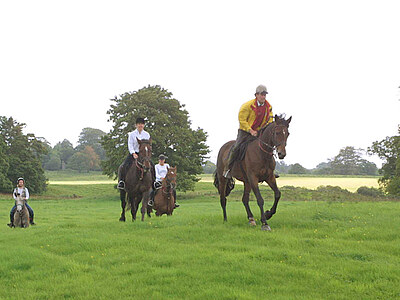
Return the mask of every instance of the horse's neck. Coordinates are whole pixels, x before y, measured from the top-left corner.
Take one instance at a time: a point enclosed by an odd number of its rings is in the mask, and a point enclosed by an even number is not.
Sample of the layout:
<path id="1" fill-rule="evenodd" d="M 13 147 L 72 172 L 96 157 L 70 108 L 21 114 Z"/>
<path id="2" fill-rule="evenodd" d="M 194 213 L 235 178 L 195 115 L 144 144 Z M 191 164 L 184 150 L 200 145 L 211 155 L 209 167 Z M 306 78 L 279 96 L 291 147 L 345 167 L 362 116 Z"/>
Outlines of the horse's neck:
<path id="1" fill-rule="evenodd" d="M 272 141 L 272 131 L 275 127 L 275 125 L 274 124 L 270 124 L 262 133 L 262 134 L 260 138 L 263 142 L 268 143 L 271 147 L 275 146 L 269 143 Z"/>

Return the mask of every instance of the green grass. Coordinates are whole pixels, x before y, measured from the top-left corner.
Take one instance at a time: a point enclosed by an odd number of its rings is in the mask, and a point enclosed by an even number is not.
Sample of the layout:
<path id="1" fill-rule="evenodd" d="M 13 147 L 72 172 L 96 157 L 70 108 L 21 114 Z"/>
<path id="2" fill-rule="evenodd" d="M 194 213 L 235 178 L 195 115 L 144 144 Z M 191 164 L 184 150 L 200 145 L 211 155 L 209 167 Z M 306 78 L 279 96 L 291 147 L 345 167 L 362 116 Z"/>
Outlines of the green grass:
<path id="1" fill-rule="evenodd" d="M 195 192 L 180 196 L 181 208 L 177 209 L 172 217 L 146 218 L 145 222 L 119 222 L 120 204 L 116 190 L 110 184 L 76 185 L 51 185 L 44 195 L 33 197 L 29 204 L 35 209 L 37 225 L 26 229 L 11 229 L 5 226 L 12 203 L 8 196 L 0 195 L 1 226 L 0 235 L 0 299 L 20 299 L 28 297 L 34 299 L 120 299 L 125 298 L 148 299 L 390 299 L 400 298 L 400 245 L 398 228 L 400 201 L 363 202 L 328 198 L 323 201 L 298 201 L 309 192 L 300 189 L 297 201 L 283 199 L 276 214 L 269 222 L 272 232 L 261 232 L 259 220 L 257 227 L 248 227 L 244 209 L 240 201 L 240 187 L 228 200 L 228 222 L 224 224 L 218 198 L 211 183 L 199 182 Z M 258 208 L 253 200 L 250 205 L 258 218 Z M 267 208 L 272 204 L 268 194 Z"/>

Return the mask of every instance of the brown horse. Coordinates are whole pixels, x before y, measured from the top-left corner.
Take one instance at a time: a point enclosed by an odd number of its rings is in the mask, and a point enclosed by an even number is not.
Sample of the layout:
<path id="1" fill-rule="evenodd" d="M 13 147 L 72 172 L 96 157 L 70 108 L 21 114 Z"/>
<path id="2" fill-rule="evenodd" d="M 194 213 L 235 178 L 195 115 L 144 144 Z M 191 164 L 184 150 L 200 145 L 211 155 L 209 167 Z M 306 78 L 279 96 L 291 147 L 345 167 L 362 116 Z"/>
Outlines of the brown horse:
<path id="1" fill-rule="evenodd" d="M 14 219 L 13 223 L 14 227 L 21 227 L 25 228 L 29 227 L 29 213 L 27 208 L 25 204 L 26 204 L 26 199 L 22 197 L 22 196 L 18 194 L 15 201 L 16 209 L 14 215 Z"/>
<path id="2" fill-rule="evenodd" d="M 140 202 L 142 202 L 141 212 L 142 214 L 142 221 L 144 220 L 144 216 L 147 210 L 147 212 L 150 217 L 150 211 L 147 206 L 148 201 L 153 181 L 152 169 L 151 160 L 150 162 L 152 151 L 151 140 L 138 140 L 139 146 L 139 156 L 133 163 L 127 171 L 125 181 L 125 190 L 120 190 L 120 195 L 122 212 L 121 214 L 120 221 L 125 221 L 126 198 L 127 198 L 132 217 L 132 221 L 136 221 L 136 215 Z"/>
<path id="3" fill-rule="evenodd" d="M 166 176 L 162 181 L 162 185 L 160 189 L 156 193 L 154 199 L 154 208 L 156 211 L 156 216 L 160 216 L 164 214 L 172 215 L 173 211 L 175 207 L 175 202 L 174 191 L 176 184 L 176 167 L 169 167 Z"/>
<path id="4" fill-rule="evenodd" d="M 244 183 L 244 192 L 242 200 L 248 215 L 249 224 L 256 225 L 254 218 L 249 206 L 249 197 L 250 189 L 254 191 L 261 214 L 262 230 L 271 230 L 267 222 L 276 212 L 277 207 L 281 194 L 277 186 L 274 171 L 276 165 L 273 153 L 276 149 L 279 159 L 283 159 L 286 155 L 286 144 L 289 134 L 288 129 L 291 117 L 286 120 L 279 116 L 275 115 L 275 121 L 269 124 L 260 130 L 257 137 L 253 137 L 253 139 L 248 145 L 243 160 L 235 162 L 231 170 L 232 176 Z M 224 168 L 228 161 L 229 152 L 236 141 L 231 141 L 224 144 L 219 151 L 217 162 L 217 168 L 215 173 L 214 184 L 218 189 L 220 196 L 220 201 L 223 212 L 224 221 L 227 221 L 226 208 L 226 197 L 234 187 L 233 179 L 228 179 L 223 176 Z M 257 183 L 266 181 L 270 187 L 274 192 L 275 200 L 271 209 L 264 212 L 264 202 Z"/>

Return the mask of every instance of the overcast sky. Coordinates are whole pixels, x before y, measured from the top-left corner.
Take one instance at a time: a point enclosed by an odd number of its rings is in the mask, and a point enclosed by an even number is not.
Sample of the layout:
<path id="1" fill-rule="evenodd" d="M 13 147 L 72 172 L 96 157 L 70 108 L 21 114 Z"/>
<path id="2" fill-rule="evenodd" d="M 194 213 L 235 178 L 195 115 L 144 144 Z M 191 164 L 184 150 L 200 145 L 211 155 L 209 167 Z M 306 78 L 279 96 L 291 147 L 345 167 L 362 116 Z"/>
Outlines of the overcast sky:
<path id="1" fill-rule="evenodd" d="M 335 156 L 343 146 L 367 148 L 374 141 L 396 134 L 400 118 L 400 1 L 197 1 L 53 1 L 0 1 L 0 114 L 27 124 L 26 131 L 45 138 L 53 145 L 66 138 L 75 145 L 83 127 L 93 127 L 108 132 L 111 127 L 106 114 L 112 97 L 150 85 L 160 85 L 170 91 L 187 108 L 194 128 L 199 126 L 208 132 L 211 160 L 215 161 L 219 149 L 226 141 L 236 138 L 238 126 L 237 116 L 241 104 L 253 98 L 256 85 L 265 84 L 269 92 L 267 99 L 272 105 L 274 113 L 283 113 L 293 117 L 288 142 L 286 164 L 299 162 L 308 169 Z"/>

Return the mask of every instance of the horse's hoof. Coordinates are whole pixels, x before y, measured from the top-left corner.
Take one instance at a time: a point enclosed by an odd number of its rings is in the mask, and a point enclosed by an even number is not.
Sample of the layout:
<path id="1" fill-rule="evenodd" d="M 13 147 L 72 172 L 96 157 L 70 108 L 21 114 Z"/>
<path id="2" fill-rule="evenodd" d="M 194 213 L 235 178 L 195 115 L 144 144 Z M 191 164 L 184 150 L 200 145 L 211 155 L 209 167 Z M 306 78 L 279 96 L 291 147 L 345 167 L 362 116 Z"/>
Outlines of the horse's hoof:
<path id="1" fill-rule="evenodd" d="M 249 222 L 248 222 L 250 226 L 256 226 L 256 223 L 254 219 L 249 219 Z"/>
<path id="2" fill-rule="evenodd" d="M 264 224 L 263 226 L 262 224 L 261 230 L 264 231 L 271 231 L 271 229 L 269 225 L 268 224 Z"/>
<path id="3" fill-rule="evenodd" d="M 121 217 L 119 220 L 119 221 L 124 222 L 125 222 L 125 218 Z"/>

